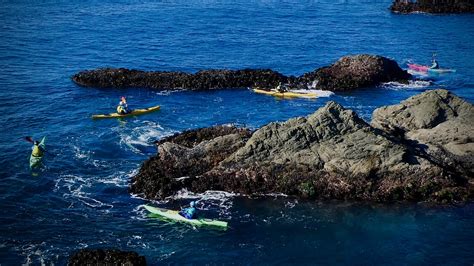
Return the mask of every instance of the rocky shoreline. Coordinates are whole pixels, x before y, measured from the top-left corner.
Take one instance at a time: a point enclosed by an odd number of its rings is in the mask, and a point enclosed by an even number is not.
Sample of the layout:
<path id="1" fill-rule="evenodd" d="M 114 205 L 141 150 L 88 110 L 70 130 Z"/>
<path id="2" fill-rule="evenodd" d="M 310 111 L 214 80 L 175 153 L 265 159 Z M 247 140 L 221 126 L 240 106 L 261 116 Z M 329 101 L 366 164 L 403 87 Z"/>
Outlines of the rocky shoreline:
<path id="1" fill-rule="evenodd" d="M 406 82 L 413 77 L 400 68 L 395 61 L 381 56 L 369 55 L 363 55 L 347 56 L 343 57 L 330 66 L 320 68 L 297 77 L 293 76 L 287 76 L 269 69 L 218 70 L 204 70 L 196 73 L 174 72 L 149 72 L 119 68 L 108 68 L 82 71 L 72 76 L 72 81 L 81 86 L 103 88 L 146 88 L 158 90 L 207 90 L 229 88 L 243 88 L 250 87 L 275 88 L 280 82 L 285 83 L 294 88 L 303 89 L 316 89 L 336 91 L 345 91 L 364 87 L 375 86 L 383 82 L 397 81 Z"/>
<path id="2" fill-rule="evenodd" d="M 382 202 L 405 201 L 461 202 L 472 200 L 474 196 L 474 145 L 472 133 L 474 129 L 474 106 L 445 90 L 433 90 L 412 97 L 397 105 L 382 107 L 375 110 L 370 124 L 358 117 L 356 113 L 334 102 L 329 102 L 310 116 L 294 118 L 282 123 L 271 123 L 253 132 L 246 129 L 222 126 L 193 130 L 157 141 L 159 153 L 143 164 L 138 174 L 131 179 L 130 192 L 151 199 L 162 199 L 184 189 L 195 192 L 203 192 L 207 190 L 220 190 L 250 195 L 266 193 L 282 193 L 300 198 L 354 200 Z"/>
<path id="3" fill-rule="evenodd" d="M 410 0 L 396 0 L 391 4 L 390 10 L 395 13 L 399 13 L 406 14 L 418 12 L 431 13 L 474 13 L 474 2 L 470 0 L 453 0 L 449 1 L 423 0 L 412 1 Z"/>

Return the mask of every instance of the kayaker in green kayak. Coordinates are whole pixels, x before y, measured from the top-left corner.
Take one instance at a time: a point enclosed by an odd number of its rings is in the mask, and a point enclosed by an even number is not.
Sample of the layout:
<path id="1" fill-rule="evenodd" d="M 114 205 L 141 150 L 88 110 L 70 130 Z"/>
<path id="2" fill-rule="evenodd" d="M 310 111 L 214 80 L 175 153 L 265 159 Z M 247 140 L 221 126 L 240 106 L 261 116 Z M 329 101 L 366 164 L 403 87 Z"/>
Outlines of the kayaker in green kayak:
<path id="1" fill-rule="evenodd" d="M 34 157 L 42 157 L 44 154 L 44 149 L 40 146 L 40 142 L 38 141 L 34 141 L 32 149 L 32 151 L 31 155 Z"/>
<path id="2" fill-rule="evenodd" d="M 180 215 L 188 219 L 194 219 L 196 215 L 197 211 L 197 209 L 195 207 L 195 202 L 193 201 L 190 202 L 190 207 L 183 209 L 179 212 Z"/>
<path id="3" fill-rule="evenodd" d="M 129 110 L 128 105 L 125 97 L 123 96 L 122 96 L 118 106 L 117 105 L 117 109 L 116 109 L 118 114 L 126 114 L 130 112 L 130 108 Z"/>

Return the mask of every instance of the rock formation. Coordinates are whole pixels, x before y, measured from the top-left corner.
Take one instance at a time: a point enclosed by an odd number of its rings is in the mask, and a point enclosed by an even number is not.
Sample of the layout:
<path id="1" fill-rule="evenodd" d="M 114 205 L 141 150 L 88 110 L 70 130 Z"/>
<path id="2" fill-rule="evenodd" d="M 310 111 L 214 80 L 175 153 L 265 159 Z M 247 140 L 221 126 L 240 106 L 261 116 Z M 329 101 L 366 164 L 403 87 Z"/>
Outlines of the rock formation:
<path id="1" fill-rule="evenodd" d="M 182 72 L 149 72 L 119 68 L 106 68 L 79 72 L 72 77 L 72 80 L 79 85 L 89 87 L 108 88 L 112 87 L 117 88 L 145 88 L 174 90 L 185 89 L 198 90 L 228 88 L 237 88 L 257 86 L 275 86 L 280 82 L 287 82 L 288 78 L 277 72 L 270 70 L 251 69 L 237 70 L 206 70 L 200 71 L 194 74 Z"/>
<path id="2" fill-rule="evenodd" d="M 181 72 L 147 72 L 135 70 L 106 68 L 79 72 L 72 77 L 73 81 L 81 86 L 105 88 L 111 87 L 120 88 L 143 88 L 175 90 L 183 89 L 200 90 L 227 88 L 240 88 L 253 87 L 272 88 L 277 86 L 279 82 L 288 83 L 291 87 L 295 87 L 300 89 L 315 88 L 324 90 L 341 91 L 377 85 L 381 82 L 396 81 L 407 81 L 412 76 L 400 68 L 395 61 L 380 56 L 366 55 L 344 56 L 331 66 L 321 68 L 298 77 L 286 76 L 271 70 L 248 69 L 240 70 L 210 70 L 200 71 L 194 74 Z"/>
<path id="3" fill-rule="evenodd" d="M 135 178 L 131 185 L 131 193 L 143 194 L 148 198 L 162 198 L 170 195 L 184 186 L 195 177 L 212 169 L 221 161 L 241 147 L 242 147 L 251 135 L 250 131 L 246 129 L 240 129 L 233 126 L 217 126 L 215 127 L 186 131 L 180 134 L 165 138 L 157 142 L 159 148 L 159 152 L 157 156 L 153 157 L 145 162 L 139 173 L 140 178 Z"/>
<path id="4" fill-rule="evenodd" d="M 397 13 L 402 13 L 404 14 L 416 12 L 437 13 L 470 13 L 474 12 L 474 2 L 471 0 L 446 0 L 442 1 L 436 0 L 395 0 L 390 8 L 392 12 Z"/>
<path id="5" fill-rule="evenodd" d="M 329 102 L 312 115 L 291 119 L 282 123 L 270 123 L 251 134 L 248 130 L 234 128 L 224 131 L 212 128 L 195 131 L 221 132 L 214 135 L 207 133 L 204 139 L 188 132 L 160 141 L 158 155 L 146 161 L 132 181 L 131 192 L 150 198 L 165 198 L 184 188 L 192 191 L 221 190 L 246 194 L 281 193 L 304 198 L 365 200 L 386 202 L 399 200 L 420 201 L 428 200 L 439 201 L 463 201 L 472 199 L 474 195 L 472 178 L 474 145 L 472 141 L 473 124 L 472 105 L 444 90 L 437 90 L 412 97 L 398 105 L 376 109 L 372 126 L 361 119 L 353 111 L 345 109 L 335 102 Z"/>
<path id="6" fill-rule="evenodd" d="M 72 255 L 69 259 L 68 265 L 74 266 L 83 265 L 119 265 L 142 266 L 146 266 L 146 260 L 144 256 L 140 256 L 135 252 L 131 252 L 123 251 L 112 249 L 94 249 L 96 250 L 88 249 L 82 249 Z"/>
<path id="7" fill-rule="evenodd" d="M 343 57 L 329 67 L 324 67 L 312 72 L 305 74 L 300 78 L 308 83 L 314 82 L 317 83 L 316 87 L 323 90 L 342 91 L 371 86 L 384 82 L 395 81 L 405 81 L 411 78 L 411 75 L 401 69 L 395 61 L 384 57 L 369 55 L 358 55 L 354 56 L 347 56 Z"/>
<path id="8" fill-rule="evenodd" d="M 457 97 L 445 90 L 436 90 L 415 96 L 397 105 L 389 106 L 380 108 L 374 111 L 372 121 L 372 125 L 383 130 L 392 135 L 396 135 L 404 141 L 422 147 L 423 152 L 432 160 L 443 167 L 464 176 L 474 177 L 474 109 L 473 105 Z"/>

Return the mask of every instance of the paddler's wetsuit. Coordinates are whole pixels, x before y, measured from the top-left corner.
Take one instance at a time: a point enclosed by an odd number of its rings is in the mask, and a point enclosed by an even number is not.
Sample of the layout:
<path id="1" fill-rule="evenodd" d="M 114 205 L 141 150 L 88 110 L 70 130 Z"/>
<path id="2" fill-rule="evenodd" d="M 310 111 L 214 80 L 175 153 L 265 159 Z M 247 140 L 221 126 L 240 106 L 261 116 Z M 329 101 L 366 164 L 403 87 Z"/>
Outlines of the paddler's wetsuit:
<path id="1" fill-rule="evenodd" d="M 184 209 L 179 212 L 180 215 L 188 219 L 193 219 L 195 216 L 197 211 L 195 207 L 195 202 L 191 202 L 190 207 Z"/>
<path id="2" fill-rule="evenodd" d="M 276 86 L 276 91 L 282 93 L 283 93 L 287 92 L 287 90 L 284 85 L 282 85 L 281 81 L 277 87 Z"/>
<path id="3" fill-rule="evenodd" d="M 434 59 L 433 58 L 432 65 L 430 68 L 431 69 L 439 69 L 439 65 L 437 61 Z"/>
<path id="4" fill-rule="evenodd" d="M 119 105 L 117 106 L 117 110 L 116 108 L 118 114 L 127 114 L 129 112 L 127 102 L 123 100 L 124 101 L 120 101 Z"/>
<path id="5" fill-rule="evenodd" d="M 35 143 L 32 149 L 32 156 L 35 157 L 42 157 L 44 152 L 42 148 L 39 145 L 39 143 Z"/>

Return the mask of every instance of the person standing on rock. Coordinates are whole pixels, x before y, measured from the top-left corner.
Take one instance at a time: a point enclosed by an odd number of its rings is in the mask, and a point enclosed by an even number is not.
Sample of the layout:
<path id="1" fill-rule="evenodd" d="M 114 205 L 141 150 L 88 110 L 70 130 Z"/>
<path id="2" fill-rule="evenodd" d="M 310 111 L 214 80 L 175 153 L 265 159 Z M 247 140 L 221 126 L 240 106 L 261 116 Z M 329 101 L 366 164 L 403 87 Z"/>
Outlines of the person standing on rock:
<path id="1" fill-rule="evenodd" d="M 193 201 L 190 202 L 190 207 L 183 209 L 179 212 L 180 215 L 188 219 L 194 219 L 195 215 L 196 217 L 197 209 L 195 207 L 195 202 Z"/>
<path id="2" fill-rule="evenodd" d="M 126 98 L 123 96 L 122 96 L 118 106 L 117 107 L 117 113 L 120 114 L 125 114 L 129 113 L 130 109 L 129 111 L 128 105 L 126 101 Z"/>

